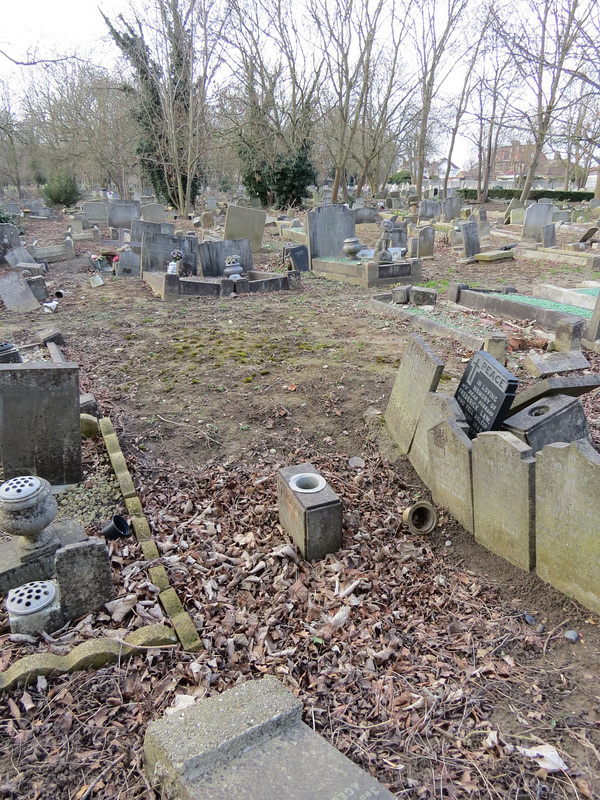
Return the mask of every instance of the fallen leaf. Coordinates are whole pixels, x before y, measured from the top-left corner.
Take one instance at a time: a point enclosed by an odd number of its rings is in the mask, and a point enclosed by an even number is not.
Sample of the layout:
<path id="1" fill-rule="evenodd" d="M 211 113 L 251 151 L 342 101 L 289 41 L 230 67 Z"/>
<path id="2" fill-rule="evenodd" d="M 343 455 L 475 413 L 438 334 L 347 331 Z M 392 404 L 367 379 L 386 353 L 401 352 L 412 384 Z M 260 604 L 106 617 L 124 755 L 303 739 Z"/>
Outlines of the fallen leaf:
<path id="1" fill-rule="evenodd" d="M 533 748 L 525 748 L 517 747 L 518 751 L 527 757 L 537 761 L 539 767 L 549 773 L 561 771 L 567 771 L 568 767 L 560 757 L 556 749 L 550 745 L 543 745 Z"/>

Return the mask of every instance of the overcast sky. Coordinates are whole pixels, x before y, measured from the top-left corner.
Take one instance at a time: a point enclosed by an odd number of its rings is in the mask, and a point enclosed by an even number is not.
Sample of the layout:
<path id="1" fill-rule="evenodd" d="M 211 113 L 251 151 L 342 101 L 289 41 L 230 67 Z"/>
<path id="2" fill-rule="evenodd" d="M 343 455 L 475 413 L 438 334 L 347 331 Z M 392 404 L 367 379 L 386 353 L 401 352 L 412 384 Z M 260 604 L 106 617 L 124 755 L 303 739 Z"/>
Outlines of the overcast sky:
<path id="1" fill-rule="evenodd" d="M 73 53 L 107 67 L 118 58 L 117 48 L 108 37 L 106 26 L 98 9 L 102 9 L 107 16 L 114 18 L 122 11 L 127 12 L 131 5 L 142 6 L 143 0 L 133 3 L 129 0 L 28 0 L 24 6 L 14 0 L 3 0 L 1 14 L 0 49 L 18 61 L 25 61 L 33 57 L 46 58 L 69 55 Z M 0 55 L 0 79 L 10 79 L 14 76 L 19 84 L 21 75 L 27 68 L 16 68 L 10 61 Z M 462 168 L 466 167 L 471 145 L 459 136 L 452 161 Z"/>

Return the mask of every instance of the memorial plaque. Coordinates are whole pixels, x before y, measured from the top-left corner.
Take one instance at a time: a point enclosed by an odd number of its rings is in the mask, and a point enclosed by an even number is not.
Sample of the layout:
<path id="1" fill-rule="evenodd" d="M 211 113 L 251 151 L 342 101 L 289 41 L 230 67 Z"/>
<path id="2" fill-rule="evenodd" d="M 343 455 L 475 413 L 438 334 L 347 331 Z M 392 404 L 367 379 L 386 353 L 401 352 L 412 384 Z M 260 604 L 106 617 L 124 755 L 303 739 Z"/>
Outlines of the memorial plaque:
<path id="1" fill-rule="evenodd" d="M 518 380 L 486 351 L 478 351 L 468 364 L 455 395 L 456 399 L 464 414 L 469 427 L 469 436 L 473 439 L 479 432 L 498 430 L 508 413 L 515 396 Z"/>

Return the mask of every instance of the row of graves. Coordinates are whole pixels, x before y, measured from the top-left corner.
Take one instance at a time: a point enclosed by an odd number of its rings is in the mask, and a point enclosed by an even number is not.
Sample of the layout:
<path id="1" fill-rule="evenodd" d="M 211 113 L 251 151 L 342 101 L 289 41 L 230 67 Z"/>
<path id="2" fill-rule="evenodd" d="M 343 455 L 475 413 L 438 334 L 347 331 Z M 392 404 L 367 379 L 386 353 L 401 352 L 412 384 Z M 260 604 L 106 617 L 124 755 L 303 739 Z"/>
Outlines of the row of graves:
<path id="1" fill-rule="evenodd" d="M 600 455 L 593 446 L 580 396 L 600 387 L 599 376 L 550 377 L 517 394 L 517 378 L 488 352 L 478 351 L 471 359 L 453 396 L 437 391 L 445 364 L 418 335 L 413 333 L 403 357 L 385 415 L 388 429 L 401 453 L 406 454 L 421 479 L 430 488 L 434 502 L 445 508 L 480 544 L 525 571 L 535 570 L 541 579 L 596 613 L 600 612 L 600 588 L 596 567 L 600 553 L 597 529 L 599 515 Z"/>

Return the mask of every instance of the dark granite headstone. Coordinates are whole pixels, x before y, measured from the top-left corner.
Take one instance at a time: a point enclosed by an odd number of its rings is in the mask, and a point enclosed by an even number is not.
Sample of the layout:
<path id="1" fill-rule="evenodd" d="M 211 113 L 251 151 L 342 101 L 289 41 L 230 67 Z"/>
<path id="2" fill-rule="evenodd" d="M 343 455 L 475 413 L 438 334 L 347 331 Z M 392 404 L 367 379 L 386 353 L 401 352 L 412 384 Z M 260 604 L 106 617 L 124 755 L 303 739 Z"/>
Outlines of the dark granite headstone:
<path id="1" fill-rule="evenodd" d="M 484 431 L 499 430 L 510 408 L 515 396 L 518 383 L 517 379 L 486 351 L 478 351 L 473 357 L 466 368 L 455 395 L 457 401 L 462 410 L 469 425 L 469 435 L 472 439 L 479 433 Z"/>
<path id="2" fill-rule="evenodd" d="M 285 248 L 285 255 L 289 257 L 295 269 L 299 271 L 304 272 L 309 270 L 309 264 L 308 249 L 305 245 L 297 244 L 298 245 L 291 244 L 287 244 Z"/>

